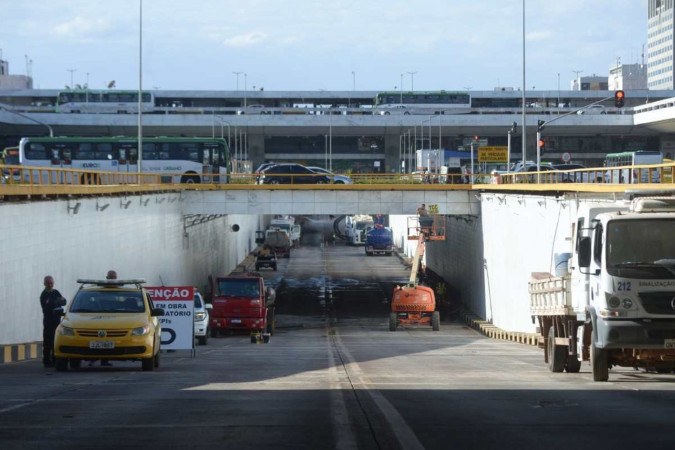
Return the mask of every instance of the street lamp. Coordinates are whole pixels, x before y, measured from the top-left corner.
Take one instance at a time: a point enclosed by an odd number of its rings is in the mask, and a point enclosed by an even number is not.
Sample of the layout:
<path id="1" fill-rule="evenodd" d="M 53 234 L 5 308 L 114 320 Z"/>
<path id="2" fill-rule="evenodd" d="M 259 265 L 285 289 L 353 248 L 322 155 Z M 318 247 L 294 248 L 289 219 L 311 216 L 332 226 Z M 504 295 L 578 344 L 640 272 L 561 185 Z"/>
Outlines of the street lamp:
<path id="1" fill-rule="evenodd" d="M 236 90 L 239 91 L 239 75 L 243 73 L 244 72 L 232 72 L 236 77 Z"/>
<path id="2" fill-rule="evenodd" d="M 403 78 L 404 74 L 402 72 L 400 75 L 401 82 L 400 80 L 400 104 L 404 103 L 403 102 Z"/>
<path id="3" fill-rule="evenodd" d="M 245 91 L 244 98 L 244 108 L 248 107 L 247 106 L 247 73 L 244 73 L 244 93 Z"/>
<path id="4" fill-rule="evenodd" d="M 139 71 L 138 75 L 139 79 L 138 94 L 138 149 L 137 172 L 141 174 L 141 167 L 143 159 L 143 153 L 142 151 L 143 147 L 142 116 L 142 23 L 143 17 L 142 13 L 143 9 L 143 0 L 139 0 Z"/>
<path id="5" fill-rule="evenodd" d="M 413 72 L 407 72 L 411 77 L 411 92 L 414 92 L 414 76 L 417 72 L 415 71 Z"/>
<path id="6" fill-rule="evenodd" d="M 70 72 L 70 89 L 73 89 L 73 84 L 74 82 L 73 77 L 73 73 L 78 70 L 76 69 L 68 69 L 66 70 Z"/>
<path id="7" fill-rule="evenodd" d="M 526 54 L 525 31 L 526 31 L 525 0 L 523 0 L 522 5 L 522 84 L 522 106 L 521 104 L 522 112 L 522 161 L 524 167 L 526 160 L 526 89 Z"/>
<path id="8" fill-rule="evenodd" d="M 356 86 L 355 71 L 350 72 L 352 73 L 353 83 L 353 89 L 351 90 L 355 91 Z"/>

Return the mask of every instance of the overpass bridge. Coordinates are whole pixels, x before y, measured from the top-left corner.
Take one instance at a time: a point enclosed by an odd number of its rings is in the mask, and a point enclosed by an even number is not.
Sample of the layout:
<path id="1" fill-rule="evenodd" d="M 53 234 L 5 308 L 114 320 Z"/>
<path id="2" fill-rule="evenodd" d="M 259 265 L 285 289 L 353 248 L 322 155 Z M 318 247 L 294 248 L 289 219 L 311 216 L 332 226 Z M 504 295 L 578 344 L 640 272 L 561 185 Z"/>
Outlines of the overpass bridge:
<path id="1" fill-rule="evenodd" d="M 39 297 L 43 275 L 55 275 L 58 289 L 70 299 L 77 289 L 76 278 L 98 278 L 114 267 L 122 277 L 145 277 L 149 283 L 204 286 L 208 275 L 228 273 L 255 251 L 255 231 L 265 228 L 272 214 L 331 215 L 362 213 L 388 213 L 398 247 L 406 256 L 414 254 L 413 242 L 407 240 L 407 216 L 414 215 L 419 204 L 437 205 L 449 240 L 429 244 L 427 264 L 460 292 L 464 305 L 482 318 L 508 331 L 531 331 L 530 312 L 526 307 L 527 281 L 531 272 L 550 270 L 553 253 L 569 245 L 570 213 L 581 198 L 620 198 L 627 190 L 663 188 L 675 189 L 673 183 L 640 185 L 547 183 L 475 184 L 452 185 L 381 183 L 345 185 L 275 186 L 246 184 L 180 185 L 134 182 L 103 185 L 40 185 L 0 184 L 0 253 L 3 257 L 0 272 L 0 298 L 6 299 L 6 308 L 16 313 L 0 317 L 0 345 L 41 341 Z"/>

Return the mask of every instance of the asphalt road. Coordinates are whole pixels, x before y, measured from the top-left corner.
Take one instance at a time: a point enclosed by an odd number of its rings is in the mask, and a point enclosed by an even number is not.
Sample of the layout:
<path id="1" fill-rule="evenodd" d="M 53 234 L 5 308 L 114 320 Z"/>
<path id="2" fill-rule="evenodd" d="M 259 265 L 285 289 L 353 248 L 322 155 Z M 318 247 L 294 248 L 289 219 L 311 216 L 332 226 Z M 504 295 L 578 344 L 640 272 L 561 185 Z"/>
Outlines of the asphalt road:
<path id="1" fill-rule="evenodd" d="M 63 373 L 43 368 L 39 360 L 0 365 L 0 449 L 142 448 L 315 449 L 599 449 L 672 448 L 675 443 L 671 426 L 675 417 L 675 376 L 613 368 L 609 383 L 594 383 L 587 363 L 577 375 L 548 373 L 541 350 L 526 345 L 489 339 L 460 323 L 443 321 L 439 333 L 423 328 L 388 331 L 388 299 L 392 284 L 405 282 L 409 274 L 397 257 L 365 257 L 361 247 L 308 245 L 308 241 L 279 264 L 279 272 L 265 271 L 266 280 L 278 290 L 277 331 L 268 344 L 251 344 L 247 334 L 209 339 L 207 346 L 197 346 L 194 359 L 186 350 L 163 354 L 159 370 L 142 373 L 139 363 L 115 363 L 112 368 L 96 366 Z"/>

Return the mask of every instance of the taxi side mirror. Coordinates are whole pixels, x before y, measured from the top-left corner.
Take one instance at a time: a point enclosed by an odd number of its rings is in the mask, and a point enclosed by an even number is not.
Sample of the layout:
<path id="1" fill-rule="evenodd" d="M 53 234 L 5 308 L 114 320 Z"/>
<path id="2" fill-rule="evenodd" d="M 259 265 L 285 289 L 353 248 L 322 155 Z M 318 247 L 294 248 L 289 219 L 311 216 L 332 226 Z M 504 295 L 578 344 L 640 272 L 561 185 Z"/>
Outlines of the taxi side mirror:
<path id="1" fill-rule="evenodd" d="M 165 315 L 165 313 L 164 309 L 160 308 L 154 308 L 153 310 L 152 308 L 151 315 L 152 317 L 163 316 Z"/>

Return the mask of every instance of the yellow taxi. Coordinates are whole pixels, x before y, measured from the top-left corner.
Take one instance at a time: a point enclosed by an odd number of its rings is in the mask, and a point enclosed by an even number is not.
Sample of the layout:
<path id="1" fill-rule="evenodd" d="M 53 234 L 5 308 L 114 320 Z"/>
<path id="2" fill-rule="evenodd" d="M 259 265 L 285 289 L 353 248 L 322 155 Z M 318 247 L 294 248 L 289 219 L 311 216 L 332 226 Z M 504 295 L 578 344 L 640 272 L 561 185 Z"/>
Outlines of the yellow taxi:
<path id="1" fill-rule="evenodd" d="M 164 309 L 154 307 L 152 300 L 143 287 L 145 280 L 141 279 L 117 280 L 103 280 L 77 279 L 80 287 L 74 298 L 63 314 L 63 318 L 56 331 L 54 349 L 56 370 L 62 371 L 79 368 L 83 360 L 90 361 L 98 360 L 105 361 L 126 360 L 141 361 L 143 371 L 150 371 L 159 366 L 161 327 L 158 317 L 164 315 Z"/>

